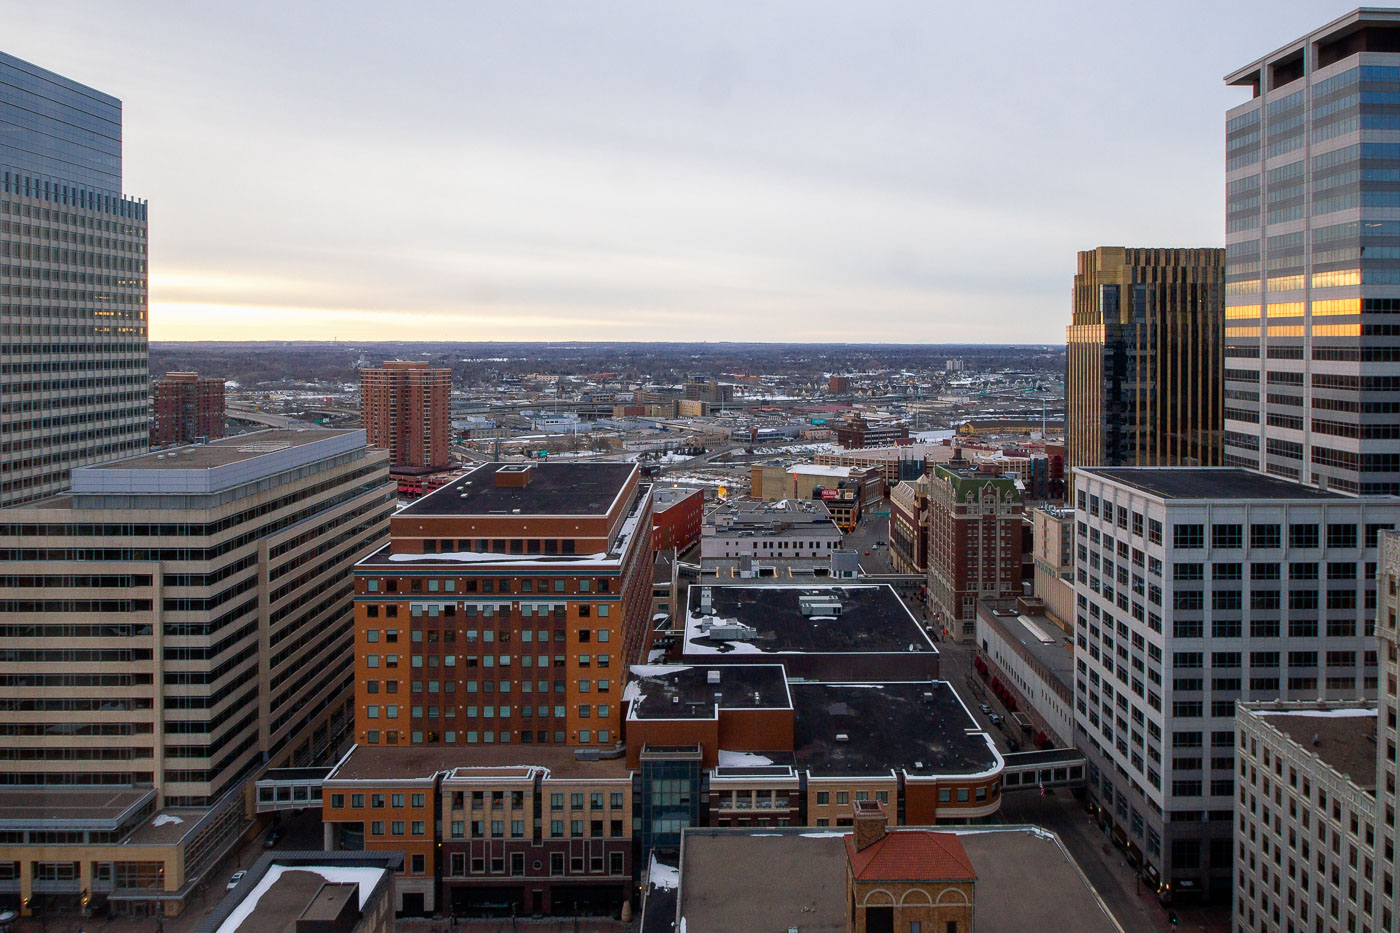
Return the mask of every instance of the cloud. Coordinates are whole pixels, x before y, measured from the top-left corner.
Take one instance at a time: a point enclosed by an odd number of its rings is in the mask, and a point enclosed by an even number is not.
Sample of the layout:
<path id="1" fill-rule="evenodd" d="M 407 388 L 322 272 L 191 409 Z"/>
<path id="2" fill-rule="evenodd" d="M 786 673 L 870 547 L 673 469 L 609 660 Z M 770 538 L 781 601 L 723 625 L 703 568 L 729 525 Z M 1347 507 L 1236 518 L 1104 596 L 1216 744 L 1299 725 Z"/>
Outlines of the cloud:
<path id="1" fill-rule="evenodd" d="M 1240 98 L 1219 76 L 1324 20 L 1304 2 L 1114 7 L 1018 3 L 958 7 L 921 3 L 572 3 L 300 4 L 51 3 L 0 2 L 10 52 L 124 98 L 127 189 L 150 200 L 153 339 L 400 339 L 461 333 L 464 339 L 1063 340 L 1076 250 L 1104 244 L 1193 246 L 1223 243 L 1223 111 Z"/>

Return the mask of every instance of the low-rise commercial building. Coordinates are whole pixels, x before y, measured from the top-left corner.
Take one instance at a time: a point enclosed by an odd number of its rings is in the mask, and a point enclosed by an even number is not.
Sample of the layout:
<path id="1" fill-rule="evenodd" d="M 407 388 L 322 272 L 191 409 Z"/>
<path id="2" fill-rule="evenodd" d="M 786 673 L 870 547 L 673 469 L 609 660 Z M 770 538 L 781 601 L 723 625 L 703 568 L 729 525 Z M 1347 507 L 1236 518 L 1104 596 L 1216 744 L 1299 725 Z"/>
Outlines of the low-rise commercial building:
<path id="1" fill-rule="evenodd" d="M 686 747 L 693 763 L 685 791 L 704 806 L 680 825 L 736 826 L 850 826 L 857 801 L 870 800 L 884 804 L 892 821 L 917 825 L 976 822 L 991 816 L 1000 806 L 1003 761 L 990 737 L 979 727 L 950 685 L 943 681 L 827 683 L 791 678 L 781 664 L 639 665 L 627 693 L 628 762 L 646 778 L 650 751 Z M 673 847 L 679 840 L 656 831 L 651 844 Z"/>
<path id="2" fill-rule="evenodd" d="M 198 926 L 195 933 L 247 933 L 294 930 L 298 933 L 391 933 L 395 928 L 395 871 L 401 867 L 402 857 L 392 853 L 338 852 L 270 853 L 259 859 Z"/>
<path id="3" fill-rule="evenodd" d="M 322 784 L 322 806 L 327 848 L 403 854 L 404 863 L 398 879 L 398 911 L 411 914 L 451 911 L 453 915 L 532 914 L 616 913 L 631 895 L 633 872 L 632 771 L 621 758 L 583 759 L 567 748 L 498 747 L 477 749 L 357 747 Z"/>
<path id="4" fill-rule="evenodd" d="M 852 414 L 836 424 L 833 429 L 838 443 L 845 449 L 857 449 L 889 445 L 908 440 L 909 436 L 908 423 L 896 420 L 872 420 L 858 414 Z"/>
<path id="5" fill-rule="evenodd" d="M 728 663 L 783 663 L 790 675 L 815 680 L 879 679 L 884 680 L 925 680 L 939 677 L 939 650 L 889 584 L 806 585 L 714 585 L 706 583 L 689 587 L 681 656 L 687 663 L 722 660 Z"/>
<path id="6" fill-rule="evenodd" d="M 830 574 L 832 556 L 842 550 L 842 534 L 832 521 L 827 505 L 819 499 L 790 499 L 771 502 L 732 500 L 716 508 L 704 517 L 701 533 L 701 575 L 708 578 L 781 578 L 826 576 Z"/>
<path id="7" fill-rule="evenodd" d="M 1000 686 L 1018 700 L 1017 708 L 1026 713 L 1032 724 L 1028 734 L 1021 729 L 1020 742 L 1067 747 L 1074 743 L 1074 663 L 1073 640 L 1045 619 L 1028 616 L 1015 602 L 982 600 L 977 604 L 976 645 L 979 652 L 973 666 L 986 682 Z"/>
<path id="8" fill-rule="evenodd" d="M 683 927 L 689 933 L 724 933 L 735 930 L 790 930 L 865 933 L 920 931 L 927 933 L 1019 933 L 1026 930 L 1073 930 L 1077 933 L 1123 933 L 1123 929 L 1058 837 L 1038 827 L 1012 826 L 980 827 L 974 831 L 888 827 L 879 806 L 866 801 L 850 833 L 812 832 L 798 828 L 686 829 L 677 868 L 654 863 L 647 879 L 641 933 L 663 933 Z M 783 883 L 755 884 L 755 878 L 781 879 Z"/>

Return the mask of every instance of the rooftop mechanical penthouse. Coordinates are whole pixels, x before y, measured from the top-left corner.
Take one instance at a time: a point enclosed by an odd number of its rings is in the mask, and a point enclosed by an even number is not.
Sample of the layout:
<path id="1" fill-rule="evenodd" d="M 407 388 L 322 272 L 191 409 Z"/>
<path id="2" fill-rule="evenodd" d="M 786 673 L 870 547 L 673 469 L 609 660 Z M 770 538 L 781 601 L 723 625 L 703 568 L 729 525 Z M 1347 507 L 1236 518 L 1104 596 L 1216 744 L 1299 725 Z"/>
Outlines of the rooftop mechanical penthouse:
<path id="1" fill-rule="evenodd" d="M 651 490 L 633 463 L 485 464 L 396 514 L 391 521 L 391 542 L 356 567 L 356 736 L 360 745 L 453 745 L 536 744 L 610 746 L 620 741 L 619 699 L 628 664 L 642 655 L 650 616 Z"/>

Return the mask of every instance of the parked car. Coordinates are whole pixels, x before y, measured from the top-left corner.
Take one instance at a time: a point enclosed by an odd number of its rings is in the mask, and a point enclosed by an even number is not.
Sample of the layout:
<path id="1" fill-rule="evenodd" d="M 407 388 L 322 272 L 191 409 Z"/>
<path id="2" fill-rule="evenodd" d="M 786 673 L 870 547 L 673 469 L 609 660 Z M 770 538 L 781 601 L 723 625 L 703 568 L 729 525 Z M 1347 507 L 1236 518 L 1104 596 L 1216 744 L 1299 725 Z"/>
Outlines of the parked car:
<path id="1" fill-rule="evenodd" d="M 995 713 L 991 713 L 989 716 L 990 722 L 997 727 L 1003 725 L 1004 721 L 1003 717 L 999 714 Z"/>
<path id="2" fill-rule="evenodd" d="M 233 890 L 246 875 L 248 871 L 244 870 L 239 870 L 233 874 L 228 883 L 226 890 Z"/>
<path id="3" fill-rule="evenodd" d="M 984 704 L 979 704 L 979 710 L 985 715 L 992 715 L 992 708 L 988 704 L 982 703 Z"/>
<path id="4" fill-rule="evenodd" d="M 264 845 L 265 848 L 270 849 L 274 848 L 280 839 L 280 834 L 278 830 L 274 830 L 269 832 L 265 840 Z"/>

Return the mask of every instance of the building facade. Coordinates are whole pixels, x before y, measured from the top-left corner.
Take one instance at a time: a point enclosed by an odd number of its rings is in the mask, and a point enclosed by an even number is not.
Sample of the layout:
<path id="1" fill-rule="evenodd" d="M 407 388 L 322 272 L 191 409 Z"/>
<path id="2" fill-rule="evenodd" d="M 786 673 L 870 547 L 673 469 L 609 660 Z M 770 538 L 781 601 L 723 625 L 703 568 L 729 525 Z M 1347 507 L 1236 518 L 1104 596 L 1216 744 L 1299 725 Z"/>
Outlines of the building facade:
<path id="1" fill-rule="evenodd" d="M 1242 704 L 1237 714 L 1237 768 L 1235 929 L 1300 929 L 1389 931 L 1396 926 L 1396 841 L 1397 720 L 1400 716 L 1400 635 L 1396 622 L 1400 583 L 1400 535 L 1383 531 L 1376 577 L 1378 596 L 1376 618 L 1381 674 L 1378 704 L 1355 701 L 1279 701 Z"/>
<path id="2" fill-rule="evenodd" d="M 1081 468 L 1076 479 L 1075 740 L 1089 760 L 1089 793 L 1103 827 L 1121 842 L 1147 878 L 1173 897 L 1220 897 L 1229 891 L 1234 867 L 1231 836 L 1236 788 L 1234 719 L 1237 702 L 1260 699 L 1310 700 L 1375 695 L 1378 675 L 1373 626 L 1376 598 L 1373 570 L 1379 534 L 1400 522 L 1400 501 L 1389 498 L 1352 498 L 1233 468 Z"/>
<path id="3" fill-rule="evenodd" d="M 0 83 L 7 91 L 0 105 L 0 369 L 6 374 L 0 386 L 0 507 L 39 499 L 65 490 L 72 468 L 136 454 L 146 450 L 148 434 L 147 307 L 147 211 L 145 203 L 122 196 L 122 117 L 120 100 L 0 52 Z"/>
<path id="4" fill-rule="evenodd" d="M 666 487 L 654 490 L 653 527 L 653 547 L 657 550 L 671 550 L 684 551 L 700 541 L 704 509 L 704 490 L 699 488 Z"/>
<path id="5" fill-rule="evenodd" d="M 888 545 L 891 563 L 896 573 L 926 574 L 928 569 L 929 483 L 928 476 L 921 476 L 916 480 L 900 482 L 891 489 Z"/>
<path id="6" fill-rule="evenodd" d="M 1400 407 L 1400 355 L 1392 316 L 1400 309 L 1400 223 L 1395 217 L 1400 150 L 1395 143 L 1390 98 L 1400 67 L 1400 11 L 1361 8 L 1226 76 L 1226 84 L 1250 90 L 1251 99 L 1226 112 L 1227 245 L 1225 462 L 1355 494 L 1400 494 L 1400 433 L 1393 422 Z"/>
<path id="7" fill-rule="evenodd" d="M 394 514 L 390 543 L 356 566 L 356 740 L 360 745 L 473 746 L 528 743 L 610 748 L 620 741 L 620 698 L 628 664 L 644 656 L 651 615 L 652 531 L 650 486 L 633 463 L 485 464 Z"/>
<path id="8" fill-rule="evenodd" d="M 1032 510 L 1033 594 L 1043 601 L 1049 614 L 1063 627 L 1071 628 L 1074 620 L 1074 537 L 1075 521 L 1073 509 L 1046 507 Z"/>
<path id="9" fill-rule="evenodd" d="M 224 379 L 200 376 L 196 373 L 168 373 L 154 384 L 152 392 L 152 416 L 150 443 L 155 446 L 204 442 L 221 438 L 225 435 L 226 404 Z"/>
<path id="10" fill-rule="evenodd" d="M 1220 463 L 1222 419 L 1222 329 L 1224 322 L 1224 251 L 1219 249 L 1169 249 L 1104 247 L 1079 253 L 1073 292 L 1073 319 L 1067 330 L 1066 445 L 1069 467 L 1211 465 Z"/>
<path id="11" fill-rule="evenodd" d="M 425 361 L 386 361 L 379 367 L 361 369 L 362 418 L 369 444 L 389 450 L 391 471 L 401 473 L 431 473 L 450 467 L 452 370 L 431 368 Z"/>
<path id="12" fill-rule="evenodd" d="M 858 449 L 898 444 L 901 440 L 908 441 L 909 431 L 907 423 L 896 421 L 871 421 L 858 414 L 852 414 L 835 425 L 833 429 L 838 443 L 842 447 L 848 449 Z"/>
<path id="13" fill-rule="evenodd" d="M 957 460 L 934 468 L 929 485 L 928 601 L 947 636 L 959 642 L 972 641 L 975 629 L 976 603 L 979 598 L 1014 599 L 1021 595 L 1023 514 L 1022 498 L 1013 479 L 963 466 Z"/>
<path id="14" fill-rule="evenodd" d="M 351 567 L 386 538 L 393 502 L 384 453 L 366 448 L 362 431 L 266 431 L 252 435 L 74 470 L 72 493 L 0 511 L 0 668 L 7 733 L 0 740 L 0 804 L 9 832 L 0 848 L 0 864 L 19 863 L 19 894 L 95 892 L 135 901 L 158 898 L 177 913 L 190 889 L 246 827 L 245 799 L 249 781 L 265 766 L 312 764 L 338 751 L 349 731 L 353 660 Z M 159 812 L 175 817 L 140 828 Z"/>

